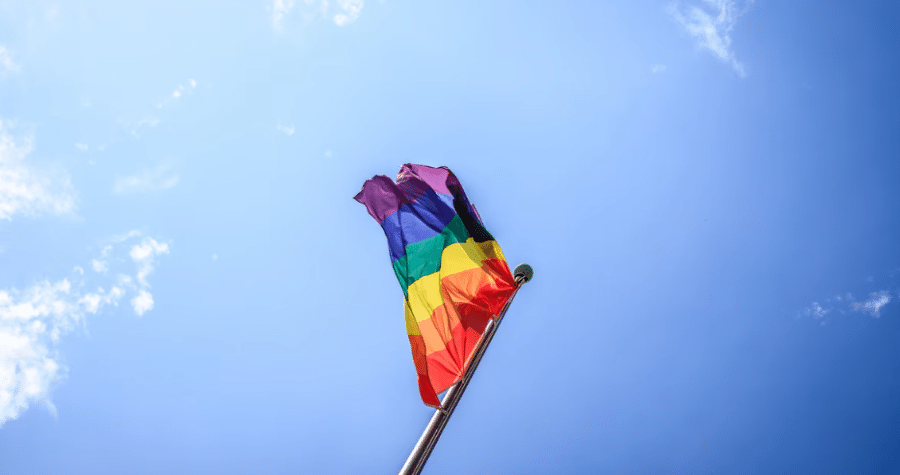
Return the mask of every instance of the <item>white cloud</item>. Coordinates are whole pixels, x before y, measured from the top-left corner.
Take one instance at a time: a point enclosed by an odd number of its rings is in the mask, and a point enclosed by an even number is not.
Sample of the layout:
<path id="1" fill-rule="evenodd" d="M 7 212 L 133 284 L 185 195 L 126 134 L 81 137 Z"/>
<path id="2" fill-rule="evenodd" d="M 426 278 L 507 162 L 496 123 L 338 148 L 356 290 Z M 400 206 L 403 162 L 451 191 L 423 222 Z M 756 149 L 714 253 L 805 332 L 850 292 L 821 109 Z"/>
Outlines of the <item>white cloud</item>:
<path id="1" fill-rule="evenodd" d="M 82 151 L 86 151 L 90 148 L 89 147 L 87 144 L 83 143 L 77 143 L 76 142 L 75 147 Z"/>
<path id="2" fill-rule="evenodd" d="M 343 12 L 334 16 L 334 22 L 339 26 L 344 26 L 355 21 L 358 17 L 364 4 L 364 0 L 336 0 Z"/>
<path id="3" fill-rule="evenodd" d="M 136 262 L 141 263 L 153 258 L 156 255 L 169 253 L 168 245 L 165 243 L 160 243 L 153 239 L 154 238 L 147 237 L 139 244 L 133 246 L 129 254 L 132 259 Z"/>
<path id="4" fill-rule="evenodd" d="M 282 29 L 285 16 L 290 12 L 294 5 L 294 0 L 274 0 L 272 8 L 273 13 L 272 20 L 272 24 L 274 29 L 278 30 Z"/>
<path id="5" fill-rule="evenodd" d="M 133 298 L 130 302 L 134 310 L 137 315 L 142 316 L 146 312 L 150 310 L 154 307 L 154 303 L 153 296 L 148 292 L 144 290 L 140 290 L 137 296 Z"/>
<path id="6" fill-rule="evenodd" d="M 98 273 L 105 274 L 108 270 L 108 265 L 106 260 L 112 250 L 112 245 L 107 245 L 102 249 L 100 258 L 91 260 L 91 266 L 94 271 Z"/>
<path id="7" fill-rule="evenodd" d="M 93 270 L 98 273 L 107 273 L 108 269 L 106 262 L 98 259 L 91 260 L 91 265 Z"/>
<path id="8" fill-rule="evenodd" d="M 735 25 L 737 20 L 747 10 L 754 0 L 747 0 L 743 9 L 738 8 L 735 0 L 703 0 L 712 10 L 712 14 L 703 9 L 696 6 L 689 6 L 682 10 L 677 4 L 673 4 L 668 8 L 669 13 L 698 43 L 699 47 L 708 50 L 725 63 L 730 64 L 735 71 L 742 77 L 746 76 L 746 67 L 736 59 L 735 55 L 731 48 L 732 40 L 730 34 Z"/>
<path id="9" fill-rule="evenodd" d="M 151 128 L 157 126 L 162 121 L 155 118 L 147 118 L 139 121 L 130 125 L 131 130 L 131 134 L 136 138 L 141 138 L 140 132 L 142 128 L 147 127 Z"/>
<path id="10" fill-rule="evenodd" d="M 153 169 L 145 169 L 135 175 L 117 178 L 113 187 L 113 192 L 122 194 L 146 192 L 174 187 L 179 182 L 179 176 L 171 171 L 171 167 L 165 163 Z"/>
<path id="11" fill-rule="evenodd" d="M 114 286 L 106 293 L 101 286 L 95 292 L 87 293 L 77 301 L 83 306 L 86 311 L 95 315 L 102 306 L 110 305 L 117 306 L 119 300 L 125 295 L 126 290 L 118 286 Z M 128 283 L 130 279 L 124 279 L 125 276 L 119 275 L 119 283 L 123 282 Z"/>
<path id="12" fill-rule="evenodd" d="M 284 133 L 288 136 L 292 136 L 295 132 L 295 128 L 293 124 L 292 124 L 288 126 L 282 125 L 279 123 L 276 128 L 279 131 Z"/>
<path id="13" fill-rule="evenodd" d="M 76 267 L 71 277 L 52 282 L 45 280 L 24 289 L 0 289 L 0 383 L 0 425 L 16 418 L 33 404 L 40 404 L 55 413 L 50 397 L 51 388 L 66 376 L 67 368 L 60 362 L 59 339 L 78 326 L 85 326 L 85 314 L 95 314 L 105 308 L 114 307 L 130 292 L 137 294 L 130 302 L 135 313 L 140 316 L 153 308 L 153 297 L 145 290 L 136 286 L 132 277 L 125 274 L 117 274 L 108 290 L 98 286 L 92 291 L 82 291 L 88 284 L 80 267 Z M 158 254 L 161 245 L 168 251 L 168 246 L 146 237 L 138 246 L 150 246 L 150 251 L 137 253 L 143 258 L 138 266 L 138 277 L 146 264 Z M 122 242 L 102 248 L 100 259 L 109 257 L 122 247 Z M 128 240 L 135 236 L 129 232 Z"/>
<path id="14" fill-rule="evenodd" d="M 108 241 L 115 243 L 119 243 L 129 239 L 133 237 L 137 237 L 141 235 L 140 231 L 134 230 L 121 234 L 112 236 Z"/>
<path id="15" fill-rule="evenodd" d="M 137 281 L 144 287 L 150 287 L 145 278 L 154 270 L 156 257 L 160 255 L 169 253 L 168 244 L 158 242 L 152 238 L 147 237 L 139 244 L 134 245 L 129 254 L 132 259 L 138 266 Z"/>
<path id="16" fill-rule="evenodd" d="M 167 97 L 161 101 L 157 102 L 156 107 L 161 108 L 167 105 L 170 101 L 178 99 L 184 95 L 192 92 L 196 88 L 197 82 L 193 79 L 188 79 L 189 86 L 185 86 L 180 83 L 171 94 Z"/>
<path id="17" fill-rule="evenodd" d="M 818 319 L 822 318 L 832 310 L 830 309 L 826 309 L 821 306 L 818 302 L 813 302 L 811 307 L 805 309 L 804 314 L 808 316 L 812 316 Z"/>
<path id="18" fill-rule="evenodd" d="M 858 312 L 867 313 L 873 317 L 877 318 L 881 316 L 881 311 L 892 299 L 890 292 L 885 290 L 870 293 L 868 300 L 862 301 L 857 301 L 851 293 L 839 294 L 827 299 L 820 304 L 819 302 L 814 302 L 802 311 L 803 315 L 812 317 L 816 319 L 822 319 L 828 314 L 834 311 L 843 314 L 847 314 L 853 312 Z"/>
<path id="19" fill-rule="evenodd" d="M 364 5 L 364 0 L 335 0 L 337 11 L 332 17 L 335 24 L 339 26 L 344 26 L 356 20 L 359 16 Z M 296 0 L 273 0 L 270 9 L 272 13 L 272 25 L 274 30 L 279 31 L 283 29 L 286 17 L 291 13 L 300 2 Z M 305 22 L 311 22 L 318 16 L 329 17 L 329 9 L 332 4 L 329 0 L 302 0 L 305 5 L 304 11 L 300 13 Z"/>
<path id="20" fill-rule="evenodd" d="M 852 310 L 868 313 L 873 317 L 879 318 L 881 309 L 891 301 L 891 297 L 888 291 L 884 290 L 885 291 L 874 292 L 870 294 L 869 299 L 863 302 L 854 302 L 851 306 Z"/>
<path id="21" fill-rule="evenodd" d="M 651 73 L 654 74 L 660 73 L 665 71 L 666 70 L 666 66 L 661 64 L 655 64 L 651 66 Z"/>
<path id="22" fill-rule="evenodd" d="M 4 46 L 0 45 L 0 76 L 5 72 L 18 72 L 20 69 L 19 65 L 13 61 L 11 52 Z"/>
<path id="23" fill-rule="evenodd" d="M 196 81 L 193 79 L 189 79 L 190 90 L 181 84 L 176 89 L 172 94 L 172 98 L 177 98 L 181 97 L 182 93 L 189 91 L 192 89 L 196 88 Z"/>
<path id="24" fill-rule="evenodd" d="M 18 140 L 4 130 L 4 122 L 0 120 L 0 219 L 10 220 L 16 214 L 34 216 L 45 213 L 64 214 L 73 212 L 76 207 L 75 192 L 66 173 L 56 170 L 40 170 L 25 163 L 26 156 L 33 150 L 33 138 L 29 136 Z"/>

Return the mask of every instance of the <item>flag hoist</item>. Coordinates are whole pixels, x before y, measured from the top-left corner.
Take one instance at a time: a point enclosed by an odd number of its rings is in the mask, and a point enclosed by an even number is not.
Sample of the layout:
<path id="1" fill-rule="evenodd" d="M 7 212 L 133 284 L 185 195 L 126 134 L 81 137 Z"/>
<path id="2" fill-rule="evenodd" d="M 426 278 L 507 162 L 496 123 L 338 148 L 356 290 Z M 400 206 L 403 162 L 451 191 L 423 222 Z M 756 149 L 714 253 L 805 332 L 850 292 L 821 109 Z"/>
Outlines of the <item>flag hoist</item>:
<path id="1" fill-rule="evenodd" d="M 380 224 L 387 238 L 393 268 L 405 296 L 405 321 L 417 374 L 420 393 L 424 403 L 438 409 L 401 471 L 403 475 L 419 473 L 465 389 L 485 350 L 519 287 L 533 277 L 531 268 L 524 264 L 516 268 L 515 276 L 511 273 L 499 245 L 485 228 L 477 211 L 468 200 L 456 176 L 446 167 L 434 168 L 421 165 L 406 164 L 402 166 L 395 182 L 382 174 L 366 181 L 356 198 Z M 437 395 L 449 389 L 442 400 Z"/>

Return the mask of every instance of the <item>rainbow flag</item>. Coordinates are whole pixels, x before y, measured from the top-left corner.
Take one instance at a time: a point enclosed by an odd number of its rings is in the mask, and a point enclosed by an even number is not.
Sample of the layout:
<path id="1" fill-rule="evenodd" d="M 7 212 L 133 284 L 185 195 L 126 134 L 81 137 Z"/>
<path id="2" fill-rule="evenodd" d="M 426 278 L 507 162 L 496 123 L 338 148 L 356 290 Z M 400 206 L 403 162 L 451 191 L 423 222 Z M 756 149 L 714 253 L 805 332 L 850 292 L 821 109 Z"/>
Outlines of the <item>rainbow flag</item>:
<path id="1" fill-rule="evenodd" d="M 395 184 L 388 176 L 378 175 L 367 181 L 355 199 L 366 206 L 369 213 L 378 221 L 387 237 L 392 265 L 405 296 L 405 320 L 422 399 L 428 405 L 439 408 L 440 404 L 437 394 L 447 389 L 463 376 L 476 346 L 490 319 L 499 313 L 514 291 L 515 283 L 499 245 L 484 227 L 476 210 L 469 202 L 456 176 L 446 167 L 436 168 L 420 165 L 402 165 Z"/>

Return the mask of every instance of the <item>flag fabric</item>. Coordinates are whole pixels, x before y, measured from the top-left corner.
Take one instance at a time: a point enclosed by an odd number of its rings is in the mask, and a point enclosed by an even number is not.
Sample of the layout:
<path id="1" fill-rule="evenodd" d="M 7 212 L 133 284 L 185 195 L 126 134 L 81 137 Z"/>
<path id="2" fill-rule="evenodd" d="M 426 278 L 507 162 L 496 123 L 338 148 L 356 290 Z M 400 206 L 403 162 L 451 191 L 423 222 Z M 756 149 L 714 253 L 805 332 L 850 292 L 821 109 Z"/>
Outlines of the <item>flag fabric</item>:
<path id="1" fill-rule="evenodd" d="M 387 238 L 391 261 L 405 298 L 405 320 L 422 399 L 428 406 L 441 407 L 437 395 L 455 383 L 463 376 L 477 344 L 489 321 L 500 312 L 515 290 L 515 282 L 499 246 L 484 227 L 476 210 L 469 202 L 456 176 L 446 167 L 434 168 L 421 165 L 402 165 L 395 184 L 388 176 L 378 175 L 365 182 L 361 191 L 355 197 L 380 224 Z"/>

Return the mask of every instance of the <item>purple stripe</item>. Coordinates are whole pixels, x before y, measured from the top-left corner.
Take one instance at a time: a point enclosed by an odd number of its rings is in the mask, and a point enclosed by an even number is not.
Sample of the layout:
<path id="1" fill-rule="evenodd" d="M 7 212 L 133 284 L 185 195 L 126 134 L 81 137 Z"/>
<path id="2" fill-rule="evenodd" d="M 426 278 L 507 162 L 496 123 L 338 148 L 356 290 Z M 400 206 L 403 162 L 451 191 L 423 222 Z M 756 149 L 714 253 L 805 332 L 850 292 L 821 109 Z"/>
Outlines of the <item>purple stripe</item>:
<path id="1" fill-rule="evenodd" d="M 455 176 L 448 168 L 444 167 L 435 168 L 422 165 L 410 164 L 405 164 L 401 168 L 398 174 L 397 185 L 403 187 L 407 180 L 415 178 L 423 182 L 438 193 L 452 196 L 454 194 L 448 189 L 448 184 L 459 183 Z"/>
<path id="2" fill-rule="evenodd" d="M 378 175 L 365 182 L 361 191 L 354 198 L 366 206 L 368 211 L 382 227 L 387 237 L 392 262 L 406 255 L 406 246 L 432 237 L 441 233 L 457 214 L 453 203 L 455 195 L 461 198 L 468 211 L 480 221 L 480 217 L 466 197 L 461 185 L 455 175 L 446 167 L 435 168 L 422 165 L 406 164 L 400 168 L 396 184 L 385 175 Z"/>
<path id="3" fill-rule="evenodd" d="M 436 168 L 420 165 L 406 164 L 401 167 L 396 184 L 385 175 L 378 175 L 366 181 L 361 191 L 353 198 L 366 206 L 368 211 L 380 224 L 390 215 L 397 212 L 402 205 L 415 203 L 424 193 L 430 189 L 438 193 L 453 196 L 448 186 L 459 186 L 459 182 L 453 173 L 445 167 Z"/>

